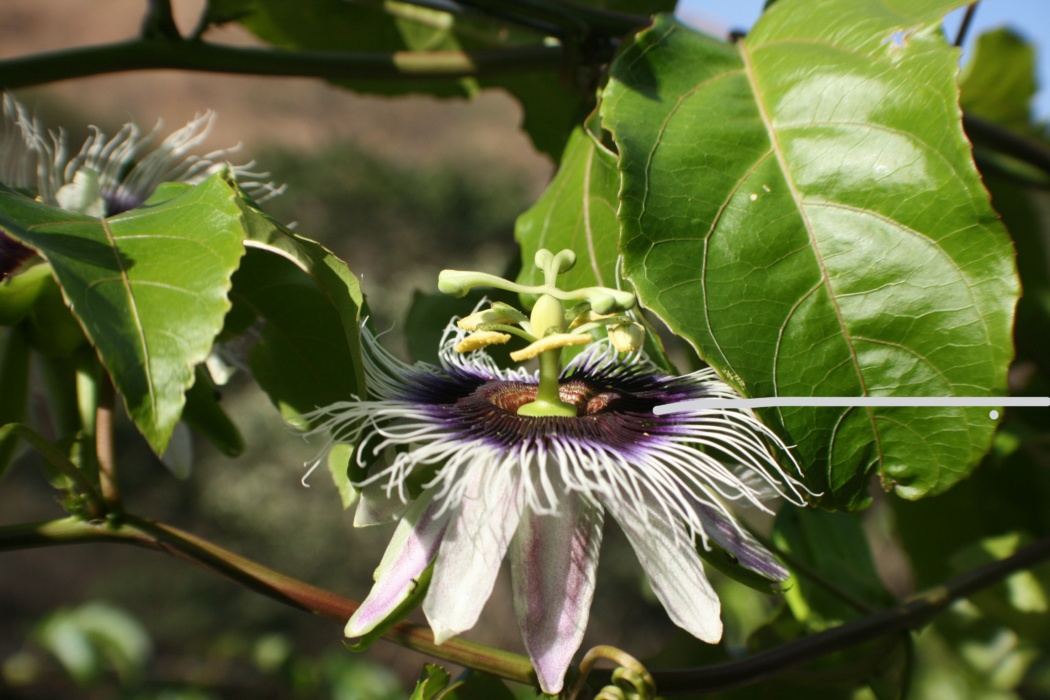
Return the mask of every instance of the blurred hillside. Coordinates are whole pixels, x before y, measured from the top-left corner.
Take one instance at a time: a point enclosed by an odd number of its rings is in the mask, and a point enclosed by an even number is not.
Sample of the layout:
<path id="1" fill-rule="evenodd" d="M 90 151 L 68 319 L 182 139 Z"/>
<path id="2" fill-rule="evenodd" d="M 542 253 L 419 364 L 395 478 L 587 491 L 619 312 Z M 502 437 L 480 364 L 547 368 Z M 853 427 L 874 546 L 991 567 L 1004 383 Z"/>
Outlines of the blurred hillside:
<path id="1" fill-rule="evenodd" d="M 263 144 L 276 143 L 295 149 L 314 148 L 346 138 L 368 145 L 374 153 L 420 164 L 455 156 L 463 133 L 469 134 L 470 149 L 478 158 L 489 159 L 526 175 L 539 188 L 551 173 L 550 161 L 533 151 L 527 138 L 516 129 L 522 118 L 515 102 L 504 94 L 490 91 L 477 100 L 437 100 L 424 97 L 385 99 L 354 95 L 316 80 L 243 77 L 169 71 L 150 71 L 80 79 L 18 92 L 26 102 L 42 102 L 40 113 L 47 121 L 73 112 L 100 126 L 111 128 L 131 119 L 148 128 L 161 118 L 172 129 L 210 107 L 221 115 L 214 132 L 214 144 L 244 143 L 246 154 L 251 155 Z M 142 0 L 3 0 L 0 4 L 0 58 L 71 47 L 117 41 L 136 36 L 146 3 Z M 194 28 L 203 0 L 173 0 L 177 23 L 185 34 Z M 208 32 L 207 39 L 221 43 L 246 44 L 256 43 L 247 32 L 233 25 Z"/>

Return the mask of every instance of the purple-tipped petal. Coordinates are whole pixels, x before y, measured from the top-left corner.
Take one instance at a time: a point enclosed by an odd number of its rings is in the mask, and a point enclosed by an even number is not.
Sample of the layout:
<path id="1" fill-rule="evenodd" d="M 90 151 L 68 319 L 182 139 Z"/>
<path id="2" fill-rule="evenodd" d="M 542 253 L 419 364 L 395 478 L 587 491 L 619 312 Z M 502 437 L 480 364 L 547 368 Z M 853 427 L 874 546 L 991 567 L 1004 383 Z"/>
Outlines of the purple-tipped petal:
<path id="1" fill-rule="evenodd" d="M 773 581 L 783 581 L 789 578 L 790 573 L 776 557 L 764 547 L 749 533 L 743 530 L 726 515 L 714 507 L 698 503 L 697 512 L 706 534 L 720 546 L 735 557 L 741 565 Z"/>
<path id="2" fill-rule="evenodd" d="M 656 502 L 648 511 L 648 518 L 644 519 L 629 505 L 619 499 L 607 499 L 603 504 L 623 529 L 648 577 L 654 592 L 675 624 L 707 643 L 716 643 L 721 639 L 722 631 L 719 599 L 705 576 L 701 560 L 694 547 L 693 538 L 681 524 L 670 519 Z"/>
<path id="3" fill-rule="evenodd" d="M 545 693 L 555 694 L 561 691 L 566 671 L 581 643 L 588 621 L 602 536 L 603 510 L 584 501 L 577 493 L 565 495 L 558 515 L 525 514 L 515 536 L 512 552 L 512 570 L 515 607 L 526 648 L 535 667 L 540 686 Z"/>
<path id="4" fill-rule="evenodd" d="M 349 620 L 345 628 L 345 637 L 354 638 L 367 634 L 397 609 L 411 593 L 417 584 L 417 580 L 435 556 L 448 524 L 448 513 L 435 518 L 441 503 L 435 503 L 425 496 L 415 502 L 398 525 L 375 575 L 376 582 L 365 600 Z"/>
<path id="5" fill-rule="evenodd" d="M 436 560 L 430 586 L 422 607 L 434 634 L 435 642 L 439 644 L 474 626 L 491 592 L 502 561 L 520 519 L 522 508 L 518 494 L 518 476 L 504 473 L 486 473 L 482 470 L 474 470 L 463 477 L 470 479 L 458 510 L 451 519 Z"/>

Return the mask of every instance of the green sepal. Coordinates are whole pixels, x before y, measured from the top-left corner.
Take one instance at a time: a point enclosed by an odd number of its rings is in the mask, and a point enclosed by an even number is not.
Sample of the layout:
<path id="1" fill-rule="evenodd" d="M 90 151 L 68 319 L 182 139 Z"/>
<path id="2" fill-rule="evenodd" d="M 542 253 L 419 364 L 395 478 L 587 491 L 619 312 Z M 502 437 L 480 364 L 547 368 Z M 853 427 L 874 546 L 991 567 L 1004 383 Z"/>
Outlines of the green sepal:
<path id="1" fill-rule="evenodd" d="M 782 581 L 771 579 L 741 565 L 737 557 L 716 543 L 712 538 L 708 542 L 709 550 L 701 544 L 695 548 L 704 561 L 728 577 L 757 591 L 764 593 L 783 593 L 785 589 Z"/>
<path id="2" fill-rule="evenodd" d="M 402 603 L 386 618 L 371 631 L 359 638 L 357 642 L 351 642 L 344 640 L 343 644 L 352 651 L 358 652 L 366 650 L 378 639 L 400 621 L 423 601 L 430 583 L 433 571 L 433 563 L 431 563 L 420 575 L 415 581 L 416 585 Z"/>
<path id="3" fill-rule="evenodd" d="M 786 585 L 785 601 L 796 619 L 809 631 L 820 631 L 859 617 L 869 611 L 887 607 L 895 603 L 895 599 L 882 582 L 876 569 L 873 556 L 860 518 L 852 514 L 800 508 L 783 508 L 775 518 L 772 540 L 791 559 L 787 562 L 792 574 Z"/>
<path id="4" fill-rule="evenodd" d="M 43 286 L 51 276 L 51 267 L 46 264 L 38 264 L 8 278 L 0 284 L 0 326 L 13 326 L 23 319 L 29 312 L 38 297 Z"/>
<path id="5" fill-rule="evenodd" d="M 220 393 L 204 365 L 198 365 L 195 369 L 195 381 L 186 394 L 186 405 L 182 414 L 182 420 L 191 428 L 210 442 L 226 456 L 235 457 L 243 453 L 245 446 L 244 440 L 237 427 L 220 405 Z"/>
<path id="6" fill-rule="evenodd" d="M 46 278 L 41 279 L 36 294 L 33 305 L 27 316 L 27 321 L 30 332 L 30 341 L 34 349 L 43 354 L 56 357 L 69 356 L 86 341 L 83 330 L 76 320 L 70 308 L 63 299 L 62 292 L 54 278 L 49 273 Z"/>
<path id="7" fill-rule="evenodd" d="M 29 345 L 21 328 L 12 328 L 6 334 L 4 347 L 0 356 L 0 426 L 10 423 L 20 422 L 24 419 L 28 393 L 28 381 L 30 356 Z M 13 455 L 18 438 L 13 433 L 0 438 L 0 476 L 2 476 Z"/>

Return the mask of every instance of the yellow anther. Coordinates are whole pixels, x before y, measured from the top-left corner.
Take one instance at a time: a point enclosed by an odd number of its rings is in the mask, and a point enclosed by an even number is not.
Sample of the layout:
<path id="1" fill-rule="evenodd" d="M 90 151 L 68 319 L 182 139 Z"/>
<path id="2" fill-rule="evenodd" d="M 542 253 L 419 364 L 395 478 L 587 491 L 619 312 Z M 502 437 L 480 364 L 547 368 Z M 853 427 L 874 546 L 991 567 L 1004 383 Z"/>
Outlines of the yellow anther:
<path id="1" fill-rule="evenodd" d="M 473 351 L 490 345 L 499 344 L 504 344 L 512 338 L 510 334 L 492 331 L 479 331 L 470 335 L 456 345 L 454 349 L 459 353 L 464 353 Z"/>
<path id="2" fill-rule="evenodd" d="M 546 351 L 574 345 L 586 345 L 594 340 L 589 334 L 579 334 L 555 333 L 542 338 L 517 351 L 510 353 L 510 358 L 516 362 L 522 362 L 538 356 Z"/>

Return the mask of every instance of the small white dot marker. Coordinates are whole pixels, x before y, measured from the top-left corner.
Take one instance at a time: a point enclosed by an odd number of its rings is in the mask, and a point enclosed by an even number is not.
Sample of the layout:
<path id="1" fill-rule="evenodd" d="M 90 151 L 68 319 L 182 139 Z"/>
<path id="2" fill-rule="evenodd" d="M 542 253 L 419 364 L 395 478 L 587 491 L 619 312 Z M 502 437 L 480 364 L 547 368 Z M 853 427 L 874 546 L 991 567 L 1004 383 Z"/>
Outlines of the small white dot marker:
<path id="1" fill-rule="evenodd" d="M 993 409 L 989 413 L 989 417 L 993 420 L 995 420 L 999 418 L 999 413 L 998 411 Z"/>

